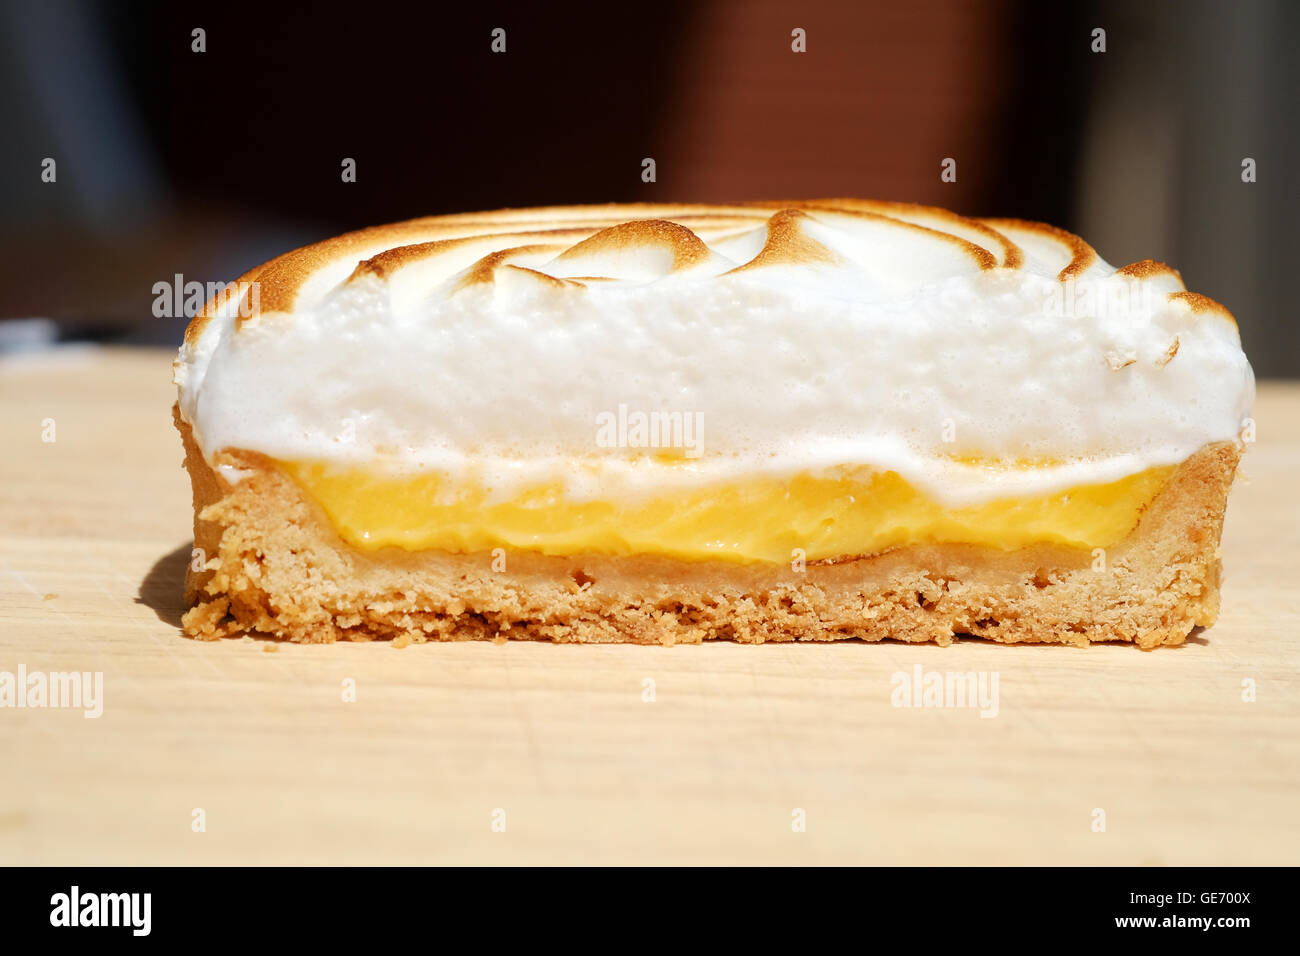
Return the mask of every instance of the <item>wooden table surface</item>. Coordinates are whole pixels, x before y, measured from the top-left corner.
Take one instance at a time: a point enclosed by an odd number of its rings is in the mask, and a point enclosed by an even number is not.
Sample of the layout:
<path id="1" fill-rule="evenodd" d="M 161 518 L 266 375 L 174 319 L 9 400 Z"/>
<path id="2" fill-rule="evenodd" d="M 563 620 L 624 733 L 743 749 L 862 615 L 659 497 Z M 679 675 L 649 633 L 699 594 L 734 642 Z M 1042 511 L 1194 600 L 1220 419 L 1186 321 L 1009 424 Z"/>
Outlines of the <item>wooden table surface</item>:
<path id="1" fill-rule="evenodd" d="M 1231 503 L 1224 542 L 1226 574 L 1221 621 L 1180 648 L 1143 653 L 1128 646 L 1015 648 L 970 641 L 945 648 L 891 644 L 641 647 L 511 644 L 290 646 L 246 639 L 203 644 L 179 635 L 182 579 L 190 548 L 190 492 L 171 418 L 170 353 L 80 348 L 0 360 L 0 672 L 103 672 L 102 717 L 71 709 L 0 708 L 0 863 L 882 863 L 1293 864 L 1300 861 L 1300 591 L 1300 385 L 1270 384 L 1260 388 L 1257 435 Z M 893 707 L 894 674 L 969 671 L 998 675 L 998 714 L 984 719 L 976 709 Z M 355 681 L 356 701 L 343 701 L 345 681 Z"/>

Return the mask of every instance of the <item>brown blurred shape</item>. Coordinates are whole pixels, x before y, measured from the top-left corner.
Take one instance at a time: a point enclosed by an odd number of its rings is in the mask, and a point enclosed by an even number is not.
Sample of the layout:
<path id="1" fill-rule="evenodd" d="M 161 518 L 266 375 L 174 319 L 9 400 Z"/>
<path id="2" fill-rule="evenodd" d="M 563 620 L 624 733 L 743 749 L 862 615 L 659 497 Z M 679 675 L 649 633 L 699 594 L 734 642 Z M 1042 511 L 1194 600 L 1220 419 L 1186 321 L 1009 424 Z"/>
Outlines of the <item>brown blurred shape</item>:
<path id="1" fill-rule="evenodd" d="M 794 4 L 780 0 L 729 0 L 697 6 L 684 52 L 674 65 L 674 120 L 658 150 L 658 184 L 663 192 L 688 200 L 846 196 L 894 199 L 941 205 L 972 213 L 989 212 L 975 206 L 990 192 L 999 151 L 993 147 L 1009 85 L 1007 2 L 958 3 L 930 0 L 893 4 L 838 2 Z M 957 183 L 940 182 L 940 163 L 946 157 L 957 159 Z M 792 52 L 792 30 L 805 29 L 807 53 Z"/>

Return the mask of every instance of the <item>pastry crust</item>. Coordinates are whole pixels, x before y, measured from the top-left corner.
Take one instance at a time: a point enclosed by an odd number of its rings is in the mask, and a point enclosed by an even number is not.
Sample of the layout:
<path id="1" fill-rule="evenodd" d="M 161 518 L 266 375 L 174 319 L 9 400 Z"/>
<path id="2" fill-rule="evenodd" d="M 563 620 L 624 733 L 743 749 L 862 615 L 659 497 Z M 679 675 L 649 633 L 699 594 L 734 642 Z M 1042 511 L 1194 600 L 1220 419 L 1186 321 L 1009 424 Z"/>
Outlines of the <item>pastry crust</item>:
<path id="1" fill-rule="evenodd" d="M 207 463 L 177 410 L 194 496 L 194 538 L 207 569 L 187 573 L 184 633 L 197 639 L 214 639 L 248 633 L 298 642 L 391 639 L 401 643 L 433 640 L 534 639 L 573 642 L 690 643 L 718 639 L 746 642 L 860 640 L 950 643 L 963 634 L 1006 643 L 1130 642 L 1144 649 L 1181 644 L 1194 627 L 1213 624 L 1219 608 L 1219 542 L 1227 497 L 1241 449 L 1233 442 L 1208 444 L 1180 465 L 1128 536 L 1101 555 L 1053 544 L 1008 551 L 980 546 L 945 544 L 896 548 L 883 553 L 810 563 L 801 572 L 784 565 L 679 560 L 650 556 L 504 554 L 504 569 L 486 553 L 462 554 L 389 548 L 365 553 L 338 537 L 321 509 L 265 456 L 244 451 L 222 451 L 217 462 L 243 469 L 247 477 L 232 486 Z"/>

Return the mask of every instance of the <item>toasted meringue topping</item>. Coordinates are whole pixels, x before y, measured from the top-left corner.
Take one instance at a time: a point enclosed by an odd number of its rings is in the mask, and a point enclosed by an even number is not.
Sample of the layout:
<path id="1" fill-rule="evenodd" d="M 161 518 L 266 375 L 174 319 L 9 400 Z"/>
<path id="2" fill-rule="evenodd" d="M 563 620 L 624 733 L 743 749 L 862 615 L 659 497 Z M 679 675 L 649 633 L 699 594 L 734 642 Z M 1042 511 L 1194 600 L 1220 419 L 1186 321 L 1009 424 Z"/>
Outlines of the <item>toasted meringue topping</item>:
<path id="1" fill-rule="evenodd" d="M 1003 219 L 974 220 L 929 207 L 861 200 L 816 200 L 715 206 L 651 204 L 543 208 L 433 217 L 356 232 L 288 253 L 241 277 L 258 288 L 257 297 L 213 303 L 191 323 L 175 367 L 181 410 L 210 459 L 228 447 L 260 452 L 277 459 L 475 474 L 503 494 L 521 482 L 563 481 L 575 496 L 637 493 L 647 472 L 662 486 L 664 469 L 637 468 L 647 450 L 633 442 L 611 448 L 597 439 L 601 417 L 626 413 L 699 416 L 701 447 L 669 472 L 684 485 L 853 465 L 893 470 L 944 502 L 970 502 L 1112 480 L 1183 460 L 1207 442 L 1235 439 L 1253 401 L 1253 377 L 1230 313 L 1211 299 L 1186 291 L 1177 272 L 1150 259 L 1114 270 L 1078 237 L 1046 225 Z"/>

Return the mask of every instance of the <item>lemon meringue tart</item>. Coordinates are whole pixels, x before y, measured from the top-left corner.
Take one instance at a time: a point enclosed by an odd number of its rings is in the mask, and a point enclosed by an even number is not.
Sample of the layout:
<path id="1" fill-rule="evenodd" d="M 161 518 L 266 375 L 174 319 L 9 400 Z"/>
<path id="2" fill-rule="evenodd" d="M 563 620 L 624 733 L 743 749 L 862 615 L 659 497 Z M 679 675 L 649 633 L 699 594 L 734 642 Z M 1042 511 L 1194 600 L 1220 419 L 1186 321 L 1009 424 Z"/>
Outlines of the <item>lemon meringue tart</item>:
<path id="1" fill-rule="evenodd" d="M 1232 314 L 1211 299 L 1186 291 L 1177 271 L 1149 259 L 1114 269 L 1078 237 L 1041 223 L 963 217 L 937 208 L 858 199 L 710 205 L 649 204 L 560 207 L 439 216 L 363 230 L 287 253 L 242 277 L 191 321 L 173 371 L 179 394 L 174 412 L 193 486 L 195 517 L 184 632 L 199 639 L 251 633 L 296 641 L 523 639 L 644 643 L 880 639 L 947 644 L 964 635 L 1004 642 L 1176 644 L 1218 616 L 1221 526 L 1255 392 Z"/>

